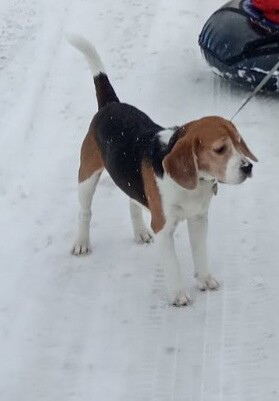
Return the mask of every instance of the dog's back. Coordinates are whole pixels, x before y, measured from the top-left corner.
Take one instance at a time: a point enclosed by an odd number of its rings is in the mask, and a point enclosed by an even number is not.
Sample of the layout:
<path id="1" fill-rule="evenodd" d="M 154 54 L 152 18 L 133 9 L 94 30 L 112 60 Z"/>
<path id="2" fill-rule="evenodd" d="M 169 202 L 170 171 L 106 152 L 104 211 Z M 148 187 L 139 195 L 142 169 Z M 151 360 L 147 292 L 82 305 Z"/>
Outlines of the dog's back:
<path id="1" fill-rule="evenodd" d="M 68 37 L 71 44 L 83 53 L 88 63 L 93 76 L 99 110 L 94 117 L 89 128 L 89 132 L 95 139 L 100 150 L 105 167 L 116 184 L 130 197 L 147 206 L 147 202 L 144 191 L 141 171 L 143 159 L 149 159 L 153 165 L 154 160 L 153 153 L 159 157 L 158 168 L 162 168 L 160 152 L 153 152 L 154 148 L 159 148 L 157 133 L 164 128 L 156 124 L 144 113 L 133 106 L 120 102 L 109 80 L 102 62 L 95 48 L 85 39 L 76 35 L 72 35 Z"/>

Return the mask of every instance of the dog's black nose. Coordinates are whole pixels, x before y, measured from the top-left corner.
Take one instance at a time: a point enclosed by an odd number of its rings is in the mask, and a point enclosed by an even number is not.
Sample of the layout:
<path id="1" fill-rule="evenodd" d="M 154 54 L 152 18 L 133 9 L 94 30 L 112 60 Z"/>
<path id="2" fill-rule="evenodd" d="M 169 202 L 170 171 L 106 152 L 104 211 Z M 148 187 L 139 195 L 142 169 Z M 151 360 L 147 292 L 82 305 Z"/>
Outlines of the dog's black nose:
<path id="1" fill-rule="evenodd" d="M 247 175 L 251 175 L 252 170 L 253 166 L 251 163 L 248 162 L 246 163 L 242 166 L 241 167 L 242 172 L 246 174 Z"/>

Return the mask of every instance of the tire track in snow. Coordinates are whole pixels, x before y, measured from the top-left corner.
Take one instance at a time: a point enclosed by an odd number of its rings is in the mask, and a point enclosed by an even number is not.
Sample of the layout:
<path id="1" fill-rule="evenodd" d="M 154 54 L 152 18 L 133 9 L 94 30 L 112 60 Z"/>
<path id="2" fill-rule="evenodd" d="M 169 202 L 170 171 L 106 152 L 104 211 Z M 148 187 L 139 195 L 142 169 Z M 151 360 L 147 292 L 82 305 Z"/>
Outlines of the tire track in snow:
<path id="1" fill-rule="evenodd" d="M 249 254 L 245 257 L 246 247 L 250 248 L 249 241 L 242 250 L 238 252 L 241 241 L 239 236 L 240 225 L 236 218 L 235 226 L 231 227 L 231 236 L 236 238 L 233 248 L 231 242 L 224 242 L 225 267 L 222 274 L 224 284 L 221 290 L 223 299 L 216 300 L 212 297 L 209 298 L 207 333 L 205 345 L 202 398 L 205 401 L 237 401 L 241 400 L 246 401 L 268 399 L 263 389 L 261 379 L 265 374 L 265 356 L 264 345 L 266 341 L 265 316 L 266 295 L 261 285 L 253 284 L 255 275 L 260 274 Z M 220 221 L 225 221 L 231 207 L 225 192 L 223 194 L 225 207 L 222 208 Z M 227 233 L 226 227 L 221 226 L 221 237 L 226 239 Z M 245 224 L 241 229 L 241 236 L 245 239 Z M 242 205 L 234 205 L 235 211 Z M 256 241 L 252 237 L 251 241 Z"/>
<path id="2" fill-rule="evenodd" d="M 203 348 L 209 342 L 208 338 L 212 324 L 207 321 L 213 317 L 215 312 L 213 308 L 220 302 L 218 293 L 205 294 L 193 289 L 195 301 L 191 306 L 184 308 L 178 308 L 170 307 L 164 294 L 165 288 L 163 271 L 157 266 L 154 275 L 151 307 L 145 322 L 145 334 L 143 339 L 144 345 L 142 352 L 143 358 L 137 384 L 135 388 L 140 390 L 136 400 L 141 401 L 149 400 L 160 401 L 202 401 L 203 377 L 205 373 L 203 367 L 204 361 Z M 191 265 L 187 268 L 191 271 Z M 187 282 L 192 283 L 188 278 Z"/>
<path id="3" fill-rule="evenodd" d="M 134 386 L 134 396 L 136 401 L 149 401 L 150 399 L 154 399 L 154 395 L 156 388 L 156 373 L 158 369 L 158 365 L 162 346 L 161 341 L 164 317 L 165 301 L 160 299 L 160 293 L 161 295 L 164 280 L 162 270 L 156 266 L 153 279 L 152 294 L 150 298 L 150 305 L 148 313 L 145 317 L 144 323 L 144 335 L 142 349 L 142 361 L 140 365 Z"/>
<path id="4" fill-rule="evenodd" d="M 263 306 L 264 300 L 262 296 L 257 296 L 252 290 L 251 294 L 248 288 L 244 288 L 241 279 L 241 272 L 238 258 L 228 252 L 229 258 L 232 263 L 231 268 L 227 270 L 225 278 L 226 285 L 224 290 L 226 295 L 224 301 L 222 351 L 221 355 L 220 372 L 221 379 L 220 382 L 220 400 L 229 401 L 235 401 L 240 399 L 247 400 L 263 400 L 262 385 L 259 380 L 263 374 L 260 353 L 256 350 L 262 342 L 261 339 L 263 335 L 264 327 L 264 321 Z M 244 303 L 243 294 L 245 294 L 245 305 Z"/>
<path id="5" fill-rule="evenodd" d="M 0 171 L 2 186 L 1 191 L 4 195 L 11 184 L 11 178 L 20 171 L 22 172 L 22 154 L 25 148 L 26 141 L 32 137 L 32 123 L 34 119 L 41 94 L 44 89 L 49 70 L 61 40 L 63 27 L 66 22 L 71 2 L 60 2 L 50 1 L 46 4 L 35 5 L 35 0 L 33 1 L 36 12 L 32 13 L 29 2 L 25 0 L 17 0 L 14 5 L 13 14 L 17 21 L 22 18 L 22 27 L 26 18 L 31 20 L 29 24 L 25 23 L 26 27 L 25 31 L 21 29 L 15 30 L 13 40 L 10 45 L 9 53 L 6 57 L 6 62 L 2 70 L 2 78 L 0 82 L 1 93 L 11 93 L 11 99 L 5 95 L 1 101 L 3 103 L 1 131 L 3 134 L 2 143 L 9 151 L 1 160 Z M 11 136 L 17 142 L 17 146 L 10 148 Z M 14 160 L 13 164 L 9 163 L 10 158 Z M 55 12 L 55 20 L 53 17 Z"/>
<path id="6" fill-rule="evenodd" d="M 34 56 L 38 58 L 24 76 L 27 80 L 20 89 L 28 88 L 28 97 L 24 96 L 24 93 L 19 93 L 18 97 L 14 96 L 18 101 L 17 105 L 12 109 L 10 118 L 5 115 L 3 133 L 3 148 L 7 144 L 8 152 L 1 157 L 1 165 L 11 168 L 0 171 L 2 190 L 3 195 L 8 191 L 9 187 L 18 185 L 24 176 L 22 165 L 24 161 L 25 144 L 27 140 L 32 141 L 32 122 L 36 114 L 36 109 L 48 75 L 48 71 L 60 42 L 63 27 L 69 7 L 69 2 L 61 3 L 56 7 L 57 12 L 55 21 L 53 19 L 53 7 L 56 2 L 49 2 L 45 5 L 48 10 L 43 13 L 43 9 L 35 15 L 37 19 L 42 17 L 41 12 L 46 18 L 43 22 L 37 38 L 39 49 L 35 48 Z M 1 294 L 1 303 L 5 312 L 5 304 L 9 305 L 6 313 L 1 314 L 1 325 L 6 328 L 1 340 L 2 358 L 7 362 L 1 368 L 5 368 L 2 377 L 7 377 L 7 373 L 11 372 L 9 378 L 0 390 L 6 400 L 10 390 L 17 392 L 16 387 L 4 388 L 9 386 L 9 381 L 14 379 L 13 373 L 20 367 L 16 355 L 21 353 L 20 349 L 16 353 L 16 348 L 22 345 L 16 341 L 19 331 L 25 337 L 24 329 L 27 329 L 30 316 L 26 316 L 22 312 L 31 309 L 36 311 L 36 305 L 29 305 L 14 298 L 14 294 L 22 291 L 25 275 L 29 268 L 29 262 L 23 258 L 17 266 L 16 278 L 13 270 L 6 274 L 6 282 L 11 284 L 4 288 Z M 7 64 L 3 68 L 1 85 L 5 85 L 5 79 L 15 73 L 17 68 L 21 71 L 27 67 L 17 62 L 16 68 Z M 16 58 L 19 54 L 21 62 L 26 61 L 25 55 L 29 57 L 31 49 L 19 48 Z M 14 345 L 14 354 L 12 358 L 5 354 L 9 347 L 4 347 L 7 342 Z M 19 10 L 19 19 L 24 16 L 24 2 L 15 2 L 23 6 Z M 8 146 L 11 142 L 11 136 L 15 138 L 17 145 L 13 148 Z M 6 196 L 3 202 L 13 203 L 13 196 Z M 15 238 L 14 246 L 19 251 L 24 244 L 18 246 Z M 8 162 L 13 158 L 13 164 Z M 12 11 L 16 14 L 16 8 Z M 15 396 L 11 401 L 19 397 Z M 12 278 L 10 283 L 8 277 Z"/>

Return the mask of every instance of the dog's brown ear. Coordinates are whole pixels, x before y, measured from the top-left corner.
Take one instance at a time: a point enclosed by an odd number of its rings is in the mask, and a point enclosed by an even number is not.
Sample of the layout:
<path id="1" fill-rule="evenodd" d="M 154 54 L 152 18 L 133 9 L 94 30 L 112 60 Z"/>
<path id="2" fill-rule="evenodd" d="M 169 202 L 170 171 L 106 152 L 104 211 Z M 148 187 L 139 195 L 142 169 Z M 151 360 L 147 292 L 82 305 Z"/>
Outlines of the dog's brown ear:
<path id="1" fill-rule="evenodd" d="M 252 153 L 243 139 L 238 132 L 233 124 L 231 124 L 231 125 L 233 129 L 231 130 L 230 131 L 230 135 L 234 145 L 237 150 L 245 156 L 255 162 L 258 162 L 258 160 L 254 154 Z"/>
<path id="2" fill-rule="evenodd" d="M 250 159 L 255 162 L 258 162 L 258 159 L 256 157 L 250 150 L 245 142 L 242 137 L 240 137 L 240 141 L 236 146 L 237 150 L 238 150 L 243 154 Z"/>
<path id="3" fill-rule="evenodd" d="M 198 184 L 198 175 L 194 152 L 193 139 L 186 136 L 178 140 L 174 146 L 169 154 L 167 154 L 163 160 L 163 164 L 165 172 L 178 184 L 187 189 L 192 190 L 196 188 Z"/>

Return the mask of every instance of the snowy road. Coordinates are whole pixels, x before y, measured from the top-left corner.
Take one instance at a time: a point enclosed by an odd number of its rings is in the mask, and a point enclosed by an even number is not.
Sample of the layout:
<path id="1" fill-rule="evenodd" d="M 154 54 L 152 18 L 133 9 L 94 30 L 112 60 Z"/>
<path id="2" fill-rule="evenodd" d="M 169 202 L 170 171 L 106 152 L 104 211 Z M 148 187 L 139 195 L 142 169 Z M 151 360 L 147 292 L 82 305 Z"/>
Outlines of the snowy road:
<path id="1" fill-rule="evenodd" d="M 149 0 L 144 2 L 137 0 L 0 0 L 0 121 L 1 143 L 0 172 L 0 226 L 1 248 L 0 291 L 0 401 L 278 401 L 279 397 L 279 271 L 278 267 L 279 203 L 278 172 L 279 167 L 278 100 L 260 97 L 253 100 L 235 122 L 259 160 L 253 179 L 238 187 L 220 187 L 210 213 L 210 247 L 212 269 L 223 283 L 218 292 L 204 294 L 197 291 L 192 275 L 193 270 L 185 224 L 180 226 L 176 236 L 177 248 L 181 263 L 187 265 L 188 286 L 194 300 L 193 306 L 183 309 L 168 308 L 165 296 L 162 271 L 158 265 L 154 246 L 138 246 L 133 242 L 127 199 L 113 184 L 108 176 L 102 177 L 93 205 L 93 254 L 86 258 L 73 258 L 69 252 L 75 236 L 77 213 L 76 179 L 80 145 L 96 107 L 92 79 L 84 59 L 64 41 L 63 32 L 79 32 L 94 42 L 102 57 L 119 98 L 145 110 L 154 120 L 163 125 L 175 125 L 207 114 L 232 115 L 245 96 L 244 92 L 234 90 L 212 75 L 201 58 L 197 43 L 197 37 L 208 15 L 222 4 L 222 0 Z"/>

